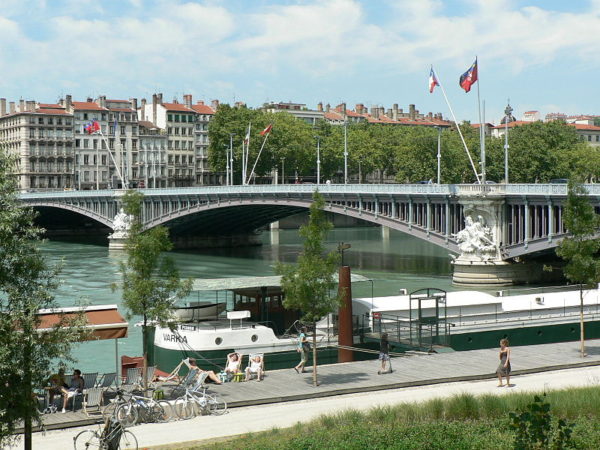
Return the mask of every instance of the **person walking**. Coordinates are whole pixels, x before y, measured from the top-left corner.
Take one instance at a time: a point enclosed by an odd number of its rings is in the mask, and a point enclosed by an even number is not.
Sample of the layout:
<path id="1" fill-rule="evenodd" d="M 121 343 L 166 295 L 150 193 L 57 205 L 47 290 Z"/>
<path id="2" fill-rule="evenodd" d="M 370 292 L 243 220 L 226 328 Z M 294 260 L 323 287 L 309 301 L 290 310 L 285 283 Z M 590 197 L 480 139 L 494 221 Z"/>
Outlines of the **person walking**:
<path id="1" fill-rule="evenodd" d="M 301 327 L 300 333 L 298 336 L 298 341 L 297 350 L 301 355 L 301 359 L 298 365 L 295 366 L 294 369 L 297 373 L 304 373 L 304 367 L 308 359 L 308 354 L 310 350 L 310 345 L 308 342 L 306 335 L 307 330 L 305 326 Z"/>
<path id="2" fill-rule="evenodd" d="M 382 333 L 380 343 L 380 348 L 379 359 L 381 362 L 381 368 L 378 372 L 378 374 L 382 374 L 387 373 L 386 363 L 390 361 L 389 350 L 388 333 Z M 391 364 L 390 367 L 391 370 Z"/>
<path id="3" fill-rule="evenodd" d="M 499 382 L 498 387 L 504 386 L 502 378 L 505 377 L 506 379 L 506 386 L 510 388 L 510 374 L 511 370 L 510 353 L 509 343 L 508 339 L 501 339 L 500 342 L 500 350 L 499 355 L 500 363 L 498 367 L 496 372 L 498 376 Z"/>

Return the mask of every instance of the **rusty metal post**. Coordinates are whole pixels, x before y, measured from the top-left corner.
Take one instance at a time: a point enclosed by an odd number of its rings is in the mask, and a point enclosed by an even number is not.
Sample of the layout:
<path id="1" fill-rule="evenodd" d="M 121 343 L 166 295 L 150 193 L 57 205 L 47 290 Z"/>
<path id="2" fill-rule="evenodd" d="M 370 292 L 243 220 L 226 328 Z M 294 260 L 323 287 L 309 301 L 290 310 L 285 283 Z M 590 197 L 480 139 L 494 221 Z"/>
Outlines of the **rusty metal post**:
<path id="1" fill-rule="evenodd" d="M 343 298 L 342 303 L 339 309 L 338 318 L 338 344 L 345 346 L 353 346 L 353 340 L 352 305 L 351 278 L 350 266 L 342 266 L 339 270 L 339 292 Z M 350 350 L 338 349 L 338 362 L 349 362 L 353 361 L 353 352 Z"/>

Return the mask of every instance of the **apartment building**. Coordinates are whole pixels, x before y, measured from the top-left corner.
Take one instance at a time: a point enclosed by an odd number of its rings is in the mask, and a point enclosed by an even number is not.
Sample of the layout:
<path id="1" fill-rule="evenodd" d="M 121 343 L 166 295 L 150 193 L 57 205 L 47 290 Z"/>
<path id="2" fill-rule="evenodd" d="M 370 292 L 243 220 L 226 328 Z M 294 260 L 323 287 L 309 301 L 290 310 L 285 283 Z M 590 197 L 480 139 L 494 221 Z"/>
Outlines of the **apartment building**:
<path id="1" fill-rule="evenodd" d="M 219 100 L 212 100 L 211 106 L 205 105 L 203 101 L 199 101 L 195 104 L 192 104 L 192 95 L 184 96 L 186 105 L 197 113 L 195 128 L 195 181 L 196 185 L 214 185 L 221 184 L 223 178 L 222 174 L 211 171 L 208 162 L 208 150 L 209 142 L 208 131 L 209 123 L 218 108 L 219 104 Z"/>
<path id="2" fill-rule="evenodd" d="M 140 120 L 138 121 L 139 129 L 139 157 L 138 162 L 140 182 L 138 187 L 155 188 L 162 188 L 167 186 L 167 136 L 164 130 L 157 127 L 152 122 Z"/>
<path id="3" fill-rule="evenodd" d="M 17 157 L 16 175 L 19 181 L 19 188 L 23 191 L 42 189 L 70 189 L 74 187 L 74 163 L 75 157 L 73 145 L 73 116 L 61 104 L 44 104 L 21 100 L 18 105 L 13 102 L 9 102 L 7 111 L 7 100 L 3 97 L 0 101 L 0 144 L 6 148 L 9 153 Z"/>
<path id="4" fill-rule="evenodd" d="M 184 104 L 179 103 L 176 99 L 171 103 L 164 102 L 162 93 L 152 95 L 152 103 L 148 104 L 144 98 L 137 113 L 140 120 L 152 122 L 156 127 L 166 130 L 167 140 L 167 187 L 180 187 L 193 186 L 195 182 L 195 138 L 196 112 Z"/>

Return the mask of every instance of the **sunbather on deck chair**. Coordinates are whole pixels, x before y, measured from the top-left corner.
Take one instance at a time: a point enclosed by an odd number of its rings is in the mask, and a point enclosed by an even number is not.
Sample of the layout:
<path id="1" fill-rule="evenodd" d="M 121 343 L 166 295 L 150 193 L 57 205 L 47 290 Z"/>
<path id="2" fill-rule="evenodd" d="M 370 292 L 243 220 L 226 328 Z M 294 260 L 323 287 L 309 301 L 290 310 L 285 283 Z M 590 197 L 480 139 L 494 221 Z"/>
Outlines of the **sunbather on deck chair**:
<path id="1" fill-rule="evenodd" d="M 224 371 L 227 376 L 227 380 L 231 380 L 231 378 L 241 371 L 242 353 L 233 352 L 227 355 L 227 361 L 226 366 Z"/>
<path id="2" fill-rule="evenodd" d="M 260 354 L 255 354 L 250 356 L 249 363 L 245 371 L 245 381 L 249 381 L 253 374 L 257 374 L 257 381 L 261 381 L 263 377 L 264 371 L 264 357 Z"/>
<path id="3" fill-rule="evenodd" d="M 215 384 L 222 384 L 222 382 L 213 371 L 210 371 L 204 370 L 200 368 L 196 365 L 196 360 L 193 358 L 189 358 L 189 363 L 193 368 L 197 368 L 200 374 L 205 372 L 209 375 L 206 376 L 211 379 Z"/>

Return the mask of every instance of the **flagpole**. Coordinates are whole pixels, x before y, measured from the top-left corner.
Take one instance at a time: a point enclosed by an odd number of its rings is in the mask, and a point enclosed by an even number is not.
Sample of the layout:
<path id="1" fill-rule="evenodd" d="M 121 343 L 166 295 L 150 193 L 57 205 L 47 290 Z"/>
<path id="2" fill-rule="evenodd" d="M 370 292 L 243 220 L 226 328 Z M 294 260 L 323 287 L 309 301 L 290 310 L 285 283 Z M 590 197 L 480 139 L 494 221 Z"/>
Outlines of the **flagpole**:
<path id="1" fill-rule="evenodd" d="M 123 177 L 120 171 L 116 161 L 111 151 L 110 150 L 109 144 L 106 138 L 100 129 L 99 131 L 100 135 L 104 141 L 107 148 L 107 151 L 114 165 L 118 175 L 122 182 L 123 185 L 124 183 Z"/>
<path id="2" fill-rule="evenodd" d="M 483 125 L 481 109 L 480 92 L 480 78 L 479 74 L 478 59 L 476 55 L 475 65 L 477 69 L 477 91 L 478 105 L 480 128 L 480 154 L 481 164 L 481 184 L 486 184 L 486 167 L 485 163 L 486 159 L 485 154 L 485 141 L 483 133 Z"/>
<path id="3" fill-rule="evenodd" d="M 248 178 L 248 183 L 249 183 L 254 173 L 254 171 L 259 160 L 260 156 L 262 152 L 266 142 L 270 134 L 269 132 L 265 137 L 262 144 L 257 157 L 254 164 L 251 172 L 249 177 Z"/>
<path id="4" fill-rule="evenodd" d="M 458 122 L 448 99 L 444 88 L 438 76 L 437 80 L 441 89 L 446 102 L 455 123 L 460 137 L 463 144 L 471 165 L 474 171 L 477 181 L 480 182 L 480 178 L 473 161 L 469 151 L 463 135 Z"/>

